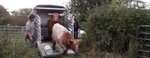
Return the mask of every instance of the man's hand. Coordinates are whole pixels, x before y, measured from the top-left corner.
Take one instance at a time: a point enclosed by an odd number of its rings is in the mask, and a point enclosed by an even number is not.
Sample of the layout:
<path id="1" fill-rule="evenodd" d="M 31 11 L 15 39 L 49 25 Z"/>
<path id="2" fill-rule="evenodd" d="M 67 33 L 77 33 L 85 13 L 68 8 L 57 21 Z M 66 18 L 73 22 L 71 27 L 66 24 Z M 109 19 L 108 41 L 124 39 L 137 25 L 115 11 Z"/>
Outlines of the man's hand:
<path id="1" fill-rule="evenodd" d="M 32 39 L 33 34 L 28 31 L 27 30 L 27 34 L 29 37 L 30 41 L 33 41 L 33 37 Z"/>
<path id="2" fill-rule="evenodd" d="M 80 32 L 80 28 L 78 28 L 78 35 Z"/>
<path id="3" fill-rule="evenodd" d="M 29 36 L 30 40 L 33 41 L 33 40 L 32 36 Z"/>

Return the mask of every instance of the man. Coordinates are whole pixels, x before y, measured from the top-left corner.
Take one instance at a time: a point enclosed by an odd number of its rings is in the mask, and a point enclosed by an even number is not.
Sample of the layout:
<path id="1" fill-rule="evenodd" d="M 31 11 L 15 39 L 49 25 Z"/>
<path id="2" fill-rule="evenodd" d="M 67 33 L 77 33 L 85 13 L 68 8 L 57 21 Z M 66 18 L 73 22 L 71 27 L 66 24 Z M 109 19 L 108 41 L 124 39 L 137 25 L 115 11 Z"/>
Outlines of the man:
<path id="1" fill-rule="evenodd" d="M 26 31 L 27 35 L 26 36 L 26 40 L 29 42 L 27 43 L 32 43 L 30 44 L 34 43 L 35 37 L 35 22 L 34 24 L 35 16 L 32 14 L 30 14 L 28 18 L 28 20 L 26 24 Z"/>
<path id="2" fill-rule="evenodd" d="M 74 38 L 77 39 L 78 39 L 78 34 L 80 31 L 80 27 L 78 23 L 77 18 L 74 17 L 73 20 L 74 34 Z"/>

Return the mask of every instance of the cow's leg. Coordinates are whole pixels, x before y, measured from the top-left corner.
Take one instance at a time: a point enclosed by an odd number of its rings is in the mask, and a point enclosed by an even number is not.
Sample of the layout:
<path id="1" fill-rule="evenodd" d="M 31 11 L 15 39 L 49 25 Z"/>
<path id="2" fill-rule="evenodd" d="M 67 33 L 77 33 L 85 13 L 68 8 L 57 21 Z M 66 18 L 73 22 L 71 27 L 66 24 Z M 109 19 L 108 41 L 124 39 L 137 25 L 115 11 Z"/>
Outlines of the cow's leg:
<path id="1" fill-rule="evenodd" d="M 52 47 L 54 51 L 55 49 L 56 42 L 53 40 L 52 41 L 53 44 Z"/>
<path id="2" fill-rule="evenodd" d="M 66 54 L 67 54 L 68 49 L 66 49 L 65 51 L 64 49 L 63 55 Z"/>
<path id="3" fill-rule="evenodd" d="M 63 50 L 63 54 L 62 55 L 66 54 L 67 53 L 67 49 L 66 46 L 61 43 L 59 43 L 61 47 Z"/>
<path id="4" fill-rule="evenodd" d="M 53 41 L 52 38 L 52 32 L 49 31 L 48 36 L 49 34 L 49 40 L 52 41 Z"/>

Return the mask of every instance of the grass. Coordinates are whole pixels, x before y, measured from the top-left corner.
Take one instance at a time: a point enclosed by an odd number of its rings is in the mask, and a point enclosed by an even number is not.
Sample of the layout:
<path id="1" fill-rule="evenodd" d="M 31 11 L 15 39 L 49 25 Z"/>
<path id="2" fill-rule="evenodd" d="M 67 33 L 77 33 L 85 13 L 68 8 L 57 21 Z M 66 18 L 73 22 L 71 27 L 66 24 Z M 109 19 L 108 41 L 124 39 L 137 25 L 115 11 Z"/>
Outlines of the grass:
<path id="1" fill-rule="evenodd" d="M 4 45 L 3 43 L 3 48 L 1 52 L 1 56 L 0 57 L 5 58 L 39 58 L 37 51 L 37 50 L 38 49 L 29 47 L 25 41 L 25 39 L 20 36 L 15 36 L 13 37 L 1 38 L 1 42 L 5 43 Z"/>
<path id="2" fill-rule="evenodd" d="M 0 54 L 0 58 L 40 58 L 38 54 L 38 52 L 37 48 L 33 47 L 31 49 L 30 45 L 29 47 L 25 40 L 22 36 L 14 36 L 10 35 L 12 36 L 8 35 L 4 34 L 5 35 L 0 35 L 1 39 L 0 37 L 0 46 L 1 44 L 0 49 L 1 47 L 0 52 L 1 50 Z M 69 55 L 61 56 L 63 55 L 59 56 L 55 56 L 54 58 L 84 58 L 80 55 Z"/>
<path id="3" fill-rule="evenodd" d="M 30 45 L 29 47 L 25 40 L 22 36 L 8 36 L 4 35 L 6 36 L 0 36 L 1 37 L 0 40 L 0 46 L 1 44 L 0 49 L 1 47 L 0 52 L 1 50 L 0 54 L 0 58 L 40 58 L 38 54 L 38 52 L 37 48 L 32 47 L 31 49 Z M 109 53 L 105 52 L 101 52 L 96 55 L 95 57 L 95 55 L 91 56 L 93 55 L 88 56 L 85 54 L 81 52 L 79 53 L 81 54 L 75 55 L 63 55 L 52 57 L 55 58 L 125 58 L 118 54 Z"/>

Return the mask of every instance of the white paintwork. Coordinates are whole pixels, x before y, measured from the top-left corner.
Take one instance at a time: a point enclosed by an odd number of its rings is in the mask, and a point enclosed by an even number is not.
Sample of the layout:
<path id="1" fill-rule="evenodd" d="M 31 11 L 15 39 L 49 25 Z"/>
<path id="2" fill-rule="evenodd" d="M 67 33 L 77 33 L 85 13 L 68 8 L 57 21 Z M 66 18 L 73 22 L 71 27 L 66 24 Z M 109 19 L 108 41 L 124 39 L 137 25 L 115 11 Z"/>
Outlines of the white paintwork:
<path id="1" fill-rule="evenodd" d="M 85 35 L 87 33 L 83 30 L 80 30 L 79 35 L 78 33 L 78 37 L 81 37 Z"/>

